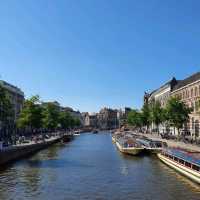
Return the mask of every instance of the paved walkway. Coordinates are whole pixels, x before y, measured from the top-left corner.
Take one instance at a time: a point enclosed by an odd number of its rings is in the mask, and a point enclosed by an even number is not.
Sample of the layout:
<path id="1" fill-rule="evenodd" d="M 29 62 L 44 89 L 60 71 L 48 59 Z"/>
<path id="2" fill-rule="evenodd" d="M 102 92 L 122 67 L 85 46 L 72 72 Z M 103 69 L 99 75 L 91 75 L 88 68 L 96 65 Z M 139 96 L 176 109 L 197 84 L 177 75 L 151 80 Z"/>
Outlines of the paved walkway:
<path id="1" fill-rule="evenodd" d="M 169 147 L 177 147 L 186 149 L 194 151 L 196 151 L 200 152 L 200 146 L 195 145 L 191 144 L 187 144 L 183 142 L 173 141 L 175 140 L 169 140 L 163 139 L 159 136 L 156 134 L 141 134 L 143 133 L 139 134 L 147 137 L 151 139 L 159 140 L 167 143 Z"/>

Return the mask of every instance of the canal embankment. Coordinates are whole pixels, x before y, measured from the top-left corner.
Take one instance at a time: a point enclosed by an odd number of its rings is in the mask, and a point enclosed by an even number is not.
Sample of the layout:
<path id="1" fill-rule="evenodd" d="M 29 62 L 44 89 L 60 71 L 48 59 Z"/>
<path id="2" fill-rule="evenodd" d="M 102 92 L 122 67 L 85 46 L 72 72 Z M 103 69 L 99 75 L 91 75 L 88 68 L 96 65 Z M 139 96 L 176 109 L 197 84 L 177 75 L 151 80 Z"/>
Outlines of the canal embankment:
<path id="1" fill-rule="evenodd" d="M 164 139 L 160 138 L 162 137 L 157 134 L 147 134 L 139 133 L 139 135 L 141 135 L 145 136 L 150 139 L 154 140 L 163 141 L 161 142 L 166 142 L 168 146 L 173 148 L 173 147 L 177 148 L 181 148 L 183 149 L 195 151 L 200 152 L 200 146 L 194 145 L 195 144 L 186 143 L 174 140 Z"/>
<path id="2" fill-rule="evenodd" d="M 58 142 L 63 138 L 60 136 L 55 136 L 41 141 L 36 142 L 32 141 L 31 141 L 28 143 L 14 145 L 7 147 L 2 148 L 0 151 L 0 165 L 4 165 L 6 164 L 17 160 L 35 153 L 39 151 L 40 150 L 44 149 L 53 144 Z"/>

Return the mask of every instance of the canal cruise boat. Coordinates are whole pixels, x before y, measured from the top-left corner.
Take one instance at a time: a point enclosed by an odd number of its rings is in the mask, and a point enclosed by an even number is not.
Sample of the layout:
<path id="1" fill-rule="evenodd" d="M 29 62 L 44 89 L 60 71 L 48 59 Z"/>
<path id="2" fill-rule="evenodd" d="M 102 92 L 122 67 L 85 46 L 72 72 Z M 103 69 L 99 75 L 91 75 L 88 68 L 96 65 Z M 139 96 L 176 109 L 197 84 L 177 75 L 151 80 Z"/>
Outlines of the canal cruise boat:
<path id="1" fill-rule="evenodd" d="M 126 154 L 133 155 L 137 155 L 141 153 L 144 149 L 137 141 L 136 143 L 136 140 L 132 138 L 128 138 L 122 137 L 116 140 L 116 145 L 120 152 Z"/>
<path id="2" fill-rule="evenodd" d="M 154 140 L 149 139 L 145 137 L 141 138 L 137 138 L 136 141 L 139 142 L 146 151 L 152 153 L 152 154 L 156 154 L 160 152 L 161 152 L 164 147 L 167 147 L 167 144 L 165 142 Z"/>
<path id="3" fill-rule="evenodd" d="M 157 154 L 159 159 L 169 166 L 173 168 L 182 174 L 199 184 L 200 184 L 200 152 L 190 152 L 182 149 L 176 148 L 167 148 L 162 150 L 162 152 Z"/>

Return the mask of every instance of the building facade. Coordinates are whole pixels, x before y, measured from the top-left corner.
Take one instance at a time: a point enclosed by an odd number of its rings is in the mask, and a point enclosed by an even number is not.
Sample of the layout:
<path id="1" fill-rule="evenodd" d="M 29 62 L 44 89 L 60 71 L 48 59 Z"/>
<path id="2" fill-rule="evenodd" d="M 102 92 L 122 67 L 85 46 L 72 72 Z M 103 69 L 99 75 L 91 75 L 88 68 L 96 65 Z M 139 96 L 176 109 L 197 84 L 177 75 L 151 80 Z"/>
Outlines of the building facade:
<path id="1" fill-rule="evenodd" d="M 118 119 L 117 115 L 118 111 L 113 109 L 108 108 L 104 108 L 102 109 L 101 109 L 97 116 L 98 120 L 98 127 L 103 130 L 113 129 L 118 128 L 119 124 L 118 123 Z"/>
<path id="2" fill-rule="evenodd" d="M 123 108 L 125 109 L 119 109 L 117 112 L 117 119 L 119 127 L 119 128 L 127 126 L 127 123 L 128 115 L 131 110 L 131 108 L 127 107 Z"/>
<path id="3" fill-rule="evenodd" d="M 93 114 L 86 113 L 84 117 L 84 126 L 90 128 L 97 128 L 98 124 L 97 119 L 97 114 L 95 113 L 91 113 Z"/>
<path id="4" fill-rule="evenodd" d="M 149 104 L 156 101 L 160 102 L 161 107 L 165 107 L 167 102 L 168 101 L 170 97 L 177 97 L 189 107 L 192 108 L 192 112 L 189 116 L 189 121 L 184 126 L 182 130 L 182 131 L 187 132 L 188 132 L 191 137 L 195 137 L 196 138 L 200 136 L 200 111 L 199 107 L 200 95 L 200 72 L 198 72 L 187 78 L 183 80 L 177 80 L 174 78 L 170 81 L 163 85 L 159 88 L 150 93 L 145 93 L 144 98 L 144 103 L 148 103 Z M 174 128 L 170 127 L 167 127 L 166 124 L 161 124 L 159 127 L 159 131 L 162 132 L 170 131 L 173 134 L 177 134 L 177 130 L 176 129 L 174 133 Z M 151 129 L 155 128 L 155 124 L 151 124 Z"/>
<path id="5" fill-rule="evenodd" d="M 183 125 L 185 130 L 190 132 L 191 136 L 196 138 L 200 136 L 200 124 L 199 126 L 200 120 L 200 110 L 199 106 L 200 96 L 200 72 L 197 73 L 185 79 L 178 82 L 171 93 L 171 96 L 173 96 L 177 97 L 189 107 L 190 107 L 192 111 L 190 115 L 190 118 L 187 124 Z"/>
<path id="6" fill-rule="evenodd" d="M 161 106 L 161 107 L 165 107 L 167 102 L 169 99 L 171 95 L 171 93 L 173 89 L 177 83 L 177 80 L 174 78 L 171 79 L 171 80 L 161 86 L 157 89 L 150 93 L 145 93 L 144 98 L 144 103 L 151 104 L 155 102 L 159 102 Z M 151 132 L 152 132 L 158 128 L 159 129 L 159 132 L 162 133 L 169 131 L 169 130 L 166 129 L 170 128 L 166 126 L 166 123 L 160 124 L 159 127 L 158 127 L 153 123 L 149 126 Z"/>
<path id="7" fill-rule="evenodd" d="M 6 82 L 2 80 L 0 80 L 0 84 L 6 91 L 11 102 L 13 109 L 14 113 L 13 120 L 15 123 L 17 119 L 19 115 L 19 114 L 22 109 L 24 101 L 24 94 L 21 89 L 17 88 L 19 87 L 14 86 L 9 83 Z"/>

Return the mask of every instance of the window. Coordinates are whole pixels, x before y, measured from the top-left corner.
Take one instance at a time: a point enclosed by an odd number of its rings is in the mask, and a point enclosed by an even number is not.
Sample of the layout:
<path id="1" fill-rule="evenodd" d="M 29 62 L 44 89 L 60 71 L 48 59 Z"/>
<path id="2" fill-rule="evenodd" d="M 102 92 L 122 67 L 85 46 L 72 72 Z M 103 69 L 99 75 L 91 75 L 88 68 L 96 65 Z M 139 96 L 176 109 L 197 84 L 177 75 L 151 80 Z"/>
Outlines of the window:
<path id="1" fill-rule="evenodd" d="M 179 163 L 184 164 L 184 160 L 180 159 L 179 158 Z"/>
<path id="2" fill-rule="evenodd" d="M 199 97 L 200 95 L 200 84 L 199 86 Z"/>
<path id="3" fill-rule="evenodd" d="M 174 160 L 178 162 L 178 158 L 176 157 L 174 157 Z"/>
<path id="4" fill-rule="evenodd" d="M 185 166 L 192 168 L 191 167 L 191 163 L 187 162 L 185 162 Z"/>
<path id="5" fill-rule="evenodd" d="M 195 96 L 197 96 L 197 91 L 198 93 L 197 88 L 197 87 L 195 87 Z"/>
<path id="6" fill-rule="evenodd" d="M 186 91 L 186 98 L 190 97 L 189 96 L 189 93 L 187 89 Z"/>
<path id="7" fill-rule="evenodd" d="M 183 91 L 183 99 L 185 99 L 185 91 Z"/>
<path id="8" fill-rule="evenodd" d="M 200 171 L 200 167 L 196 165 L 192 165 L 192 169 L 197 170 L 195 171 Z"/>
<path id="9" fill-rule="evenodd" d="M 199 102 L 197 100 L 195 103 L 195 111 L 198 111 L 199 109 Z"/>
<path id="10" fill-rule="evenodd" d="M 191 97 L 193 97 L 193 87 L 191 90 Z"/>

